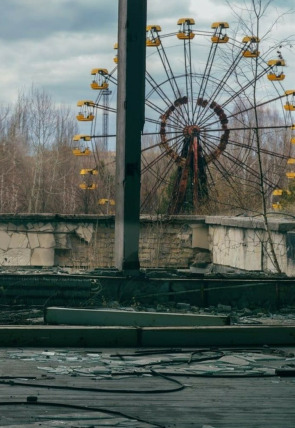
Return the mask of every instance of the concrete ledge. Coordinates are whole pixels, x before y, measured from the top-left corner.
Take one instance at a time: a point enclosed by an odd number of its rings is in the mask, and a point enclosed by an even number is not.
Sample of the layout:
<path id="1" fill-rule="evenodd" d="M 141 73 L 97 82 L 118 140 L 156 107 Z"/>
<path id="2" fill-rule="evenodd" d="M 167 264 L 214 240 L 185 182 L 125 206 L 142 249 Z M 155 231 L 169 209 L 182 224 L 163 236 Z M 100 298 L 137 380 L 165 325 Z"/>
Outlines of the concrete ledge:
<path id="1" fill-rule="evenodd" d="M 176 327 L 185 326 L 214 326 L 229 325 L 230 321 L 229 317 L 225 316 L 199 315 L 192 314 L 170 313 L 125 311 L 119 310 L 101 310 L 75 309 L 51 307 L 45 309 L 44 317 L 45 323 L 50 324 L 82 325 L 105 326 L 112 326 L 116 325 L 123 326 L 149 327 L 172 326 Z"/>
<path id="2" fill-rule="evenodd" d="M 265 229 L 264 223 L 262 219 L 258 217 L 253 218 L 251 217 L 244 217 L 212 216 L 207 216 L 205 219 L 205 223 L 208 225 L 217 225 L 229 227 L 234 227 L 252 229 Z M 292 221 L 280 218 L 281 219 L 269 219 L 269 226 L 272 231 L 280 232 L 284 232 L 292 230 L 295 230 L 295 221 Z"/>
<path id="3" fill-rule="evenodd" d="M 238 346 L 291 345 L 295 345 L 295 326 L 258 326 L 232 326 L 228 327 L 204 327 L 188 328 L 184 327 L 180 328 L 160 328 L 154 329 L 146 328 L 142 330 L 141 346 L 146 347 L 188 347 L 211 346 Z"/>
<path id="4" fill-rule="evenodd" d="M 159 348 L 166 347 L 182 347 L 223 346 L 278 346 L 295 345 L 295 326 L 238 326 L 216 327 L 187 327 L 175 328 L 171 327 L 153 328 L 115 327 L 83 327 L 33 326 L 2 326 L 0 330 L 0 347 L 7 347 L 91 347 L 155 347 Z"/>
<path id="5" fill-rule="evenodd" d="M 135 328 L 113 327 L 82 327 L 30 326 L 5 326 L 0 328 L 0 347 L 21 347 L 25 346 L 42 347 L 127 347 L 134 347 L 137 343 L 137 331 Z"/>

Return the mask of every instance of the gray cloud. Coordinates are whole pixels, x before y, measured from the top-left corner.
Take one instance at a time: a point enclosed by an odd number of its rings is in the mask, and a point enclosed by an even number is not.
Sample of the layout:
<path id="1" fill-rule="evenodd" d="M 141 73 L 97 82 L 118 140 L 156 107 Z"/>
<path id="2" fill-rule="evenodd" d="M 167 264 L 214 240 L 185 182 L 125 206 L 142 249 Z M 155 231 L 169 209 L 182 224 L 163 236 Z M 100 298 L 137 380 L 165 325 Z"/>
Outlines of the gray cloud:
<path id="1" fill-rule="evenodd" d="M 3 0 L 1 3 L 1 15 L 0 38 L 8 40 L 27 39 L 41 40 L 56 32 L 83 32 L 87 33 L 95 31 L 115 31 L 117 24 L 117 1 L 99 0 L 100 1 L 87 0 L 53 0 L 47 1 L 41 0 Z"/>
<path id="2" fill-rule="evenodd" d="M 117 18 L 118 0 L 0 0 L 0 50 L 1 54 L 0 71 L 0 82 L 1 86 L 0 103 L 15 102 L 19 88 L 28 87 L 33 83 L 45 89 L 56 102 L 74 105 L 78 99 L 95 97 L 89 88 L 91 68 L 100 67 L 111 69 L 114 67 L 113 58 L 114 54 L 113 45 L 117 38 Z M 196 21 L 196 28 L 208 29 L 213 21 L 225 19 L 230 21 L 230 10 L 224 1 L 220 2 L 193 0 L 148 0 L 148 23 L 154 23 L 162 26 L 163 34 L 177 30 L 176 20 L 181 17 L 193 17 Z M 281 10 L 281 6 L 287 9 L 293 5 L 293 0 L 277 0 L 272 4 Z M 287 16 L 281 29 L 282 34 L 288 28 L 292 27 L 292 18 Z"/>

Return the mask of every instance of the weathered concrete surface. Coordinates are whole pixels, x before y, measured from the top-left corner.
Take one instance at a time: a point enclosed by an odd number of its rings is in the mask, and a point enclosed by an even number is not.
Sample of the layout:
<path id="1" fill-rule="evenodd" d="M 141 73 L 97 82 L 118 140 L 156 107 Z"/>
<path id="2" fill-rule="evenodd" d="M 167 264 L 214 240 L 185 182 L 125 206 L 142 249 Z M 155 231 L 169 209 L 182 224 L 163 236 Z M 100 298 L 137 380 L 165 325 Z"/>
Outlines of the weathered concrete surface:
<path id="1" fill-rule="evenodd" d="M 276 273 L 275 265 L 270 248 L 269 238 L 262 219 L 254 218 L 213 216 L 207 217 L 205 221 L 209 228 L 209 246 L 212 256 L 212 260 L 215 265 L 226 266 L 248 271 L 262 271 Z M 292 238 L 295 228 L 295 221 L 291 221 L 284 219 L 269 219 L 269 226 L 276 256 L 281 272 L 291 276 L 295 276 L 295 270 L 292 246 L 293 244 Z"/>
<path id="2" fill-rule="evenodd" d="M 13 266 L 17 265 L 22 266 L 29 266 L 31 262 L 31 253 L 29 249 L 25 248 L 21 248 L 17 249 L 9 249 L 5 252 L 0 255 L 0 263 L 4 266 Z"/>
<path id="3" fill-rule="evenodd" d="M 163 347 L 178 346 L 182 347 L 197 346 L 243 346 L 286 345 L 295 344 L 295 326 L 290 327 L 270 326 L 253 326 L 249 327 L 241 326 L 232 326 L 228 327 L 185 327 L 175 328 L 171 327 L 163 328 L 144 328 L 141 337 L 141 346 L 146 347 Z"/>
<path id="4" fill-rule="evenodd" d="M 83 347 L 87 346 L 94 347 L 108 346 L 112 347 L 129 346 L 136 346 L 137 340 L 137 331 L 135 328 L 121 327 L 76 327 L 46 326 L 32 326 L 28 327 L 24 326 L 7 327 L 0 327 L 0 346 L 38 346 L 55 347 L 74 346 Z"/>
<path id="5" fill-rule="evenodd" d="M 224 268 L 237 269 L 244 271 L 260 271 L 274 273 L 275 271 L 267 235 L 261 219 L 240 217 L 200 217 L 194 216 L 154 217 L 142 216 L 140 227 L 140 248 L 139 255 L 141 268 L 152 268 L 195 269 L 191 272 L 206 274 L 212 269 L 217 272 Z M 45 214 L 31 215 L 20 214 L 14 216 L 2 214 L 0 218 L 0 266 L 62 266 L 89 269 L 98 267 L 103 268 L 114 268 L 114 217 L 87 215 L 82 216 Z M 290 277 L 295 276 L 295 221 L 278 220 L 270 220 L 270 227 L 276 255 L 282 272 Z M 54 257 L 51 252 L 44 250 L 53 250 Z"/>
<path id="6" fill-rule="evenodd" d="M 225 316 L 200 315 L 194 314 L 167 313 L 155 312 L 146 312 L 111 310 L 105 310 L 101 309 L 97 310 L 47 307 L 45 310 L 44 317 L 45 323 L 50 324 L 81 325 L 112 326 L 116 325 L 125 326 L 148 327 L 171 326 L 217 326 L 230 324 L 229 317 Z"/>
<path id="7" fill-rule="evenodd" d="M 220 305 L 228 305 L 235 309 L 244 308 L 256 309 L 263 308 L 269 312 L 286 306 L 295 306 L 295 281 L 290 278 L 246 278 L 242 276 L 234 278 L 178 277 L 173 273 L 162 278 L 159 271 L 159 277 L 155 277 L 156 272 L 151 272 L 154 276 L 143 275 L 137 278 L 131 278 L 113 274 L 108 276 L 97 272 L 89 275 L 74 274 L 65 273 L 68 269 L 53 268 L 55 272 L 44 274 L 44 269 L 32 269 L 22 274 L 4 273 L 0 274 L 0 295 L 2 304 L 13 304 L 17 298 L 18 304 L 33 304 L 51 306 L 65 305 L 75 307 L 81 305 L 81 300 L 88 307 L 102 307 L 118 308 L 118 304 L 122 306 L 131 306 L 136 309 L 154 307 L 157 311 L 164 312 L 166 308 L 160 306 L 168 304 L 170 308 L 176 307 L 181 309 L 178 305 L 182 302 L 184 307 L 203 308 L 211 312 L 212 307 Z M 6 272 L 10 269 L 5 267 Z"/>
<path id="8" fill-rule="evenodd" d="M 7 232 L 1 230 L 0 233 L 0 249 L 6 251 L 8 248 L 10 241 L 10 237 Z"/>
<path id="9" fill-rule="evenodd" d="M 29 346 L 56 347 L 60 346 L 105 347 L 166 347 L 189 347 L 212 346 L 258 346 L 290 345 L 295 346 L 295 326 L 259 326 L 187 327 L 162 327 L 138 328 L 132 327 L 70 326 L 3 326 L 0 330 L 0 347 L 14 347 Z"/>
<path id="10" fill-rule="evenodd" d="M 0 265 L 19 266 L 64 266 L 92 268 L 97 267 L 114 267 L 114 216 L 36 214 L 38 215 L 24 214 L 14 215 L 0 214 Z M 140 237 L 140 267 L 172 267 L 187 268 L 200 258 L 196 244 L 192 245 L 193 233 L 193 225 L 204 224 L 204 218 L 192 216 L 180 216 L 168 218 L 142 216 L 141 220 Z M 6 252 L 12 249 L 18 251 L 10 253 L 7 258 Z M 206 246 L 206 242 L 202 238 L 201 247 Z M 19 257 L 22 249 L 27 250 Z M 51 252 L 46 250 L 54 251 L 54 258 Z"/>
<path id="11" fill-rule="evenodd" d="M 26 234 L 19 232 L 21 233 L 12 233 L 11 238 L 9 244 L 9 248 L 14 249 L 23 248 L 27 248 L 28 244 L 28 239 L 26 235 Z"/>
<path id="12" fill-rule="evenodd" d="M 32 252 L 31 261 L 30 259 L 30 264 L 34 266 L 53 266 L 54 262 L 54 250 L 51 248 L 34 248 Z"/>

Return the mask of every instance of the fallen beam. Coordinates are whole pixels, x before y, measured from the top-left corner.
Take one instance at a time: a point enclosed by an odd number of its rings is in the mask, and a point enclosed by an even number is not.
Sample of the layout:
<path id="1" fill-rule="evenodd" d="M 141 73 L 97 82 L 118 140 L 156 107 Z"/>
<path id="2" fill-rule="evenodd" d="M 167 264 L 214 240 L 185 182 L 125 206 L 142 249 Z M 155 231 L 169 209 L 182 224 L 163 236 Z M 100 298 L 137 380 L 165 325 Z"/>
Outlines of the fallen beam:
<path id="1" fill-rule="evenodd" d="M 20 347 L 24 346 L 43 347 L 155 347 L 187 347 L 220 346 L 278 346 L 295 345 L 295 326 L 251 326 L 185 327 L 138 328 L 132 327 L 97 327 L 89 326 L 85 327 L 63 326 L 1 326 L 0 331 L 0 347 Z"/>
<path id="2" fill-rule="evenodd" d="M 230 324 L 230 318 L 226 316 L 198 315 L 194 314 L 170 313 L 148 312 L 113 310 L 107 310 L 75 309 L 50 307 L 45 309 L 44 316 L 45 323 L 50 324 L 81 325 L 104 326 L 124 326 L 147 327 L 166 327 L 171 326 L 175 327 L 186 326 L 218 326 Z"/>

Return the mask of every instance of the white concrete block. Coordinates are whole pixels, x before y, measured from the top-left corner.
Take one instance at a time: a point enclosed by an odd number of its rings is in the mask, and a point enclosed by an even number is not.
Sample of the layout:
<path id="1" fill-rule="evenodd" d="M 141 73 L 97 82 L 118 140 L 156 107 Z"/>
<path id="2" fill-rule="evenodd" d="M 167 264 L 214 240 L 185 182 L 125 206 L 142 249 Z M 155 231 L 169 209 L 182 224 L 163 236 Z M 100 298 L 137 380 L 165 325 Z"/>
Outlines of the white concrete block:
<path id="1" fill-rule="evenodd" d="M 33 250 L 31 260 L 31 265 L 34 266 L 53 266 L 54 264 L 54 249 L 38 248 L 37 248 Z"/>
<path id="2" fill-rule="evenodd" d="M 66 223 L 58 223 L 56 227 L 55 231 L 59 233 L 69 233 L 69 229 Z"/>
<path id="3" fill-rule="evenodd" d="M 39 247 L 40 245 L 38 237 L 38 234 L 36 233 L 29 233 L 27 234 L 29 242 L 29 247 L 32 249 Z"/>
<path id="4" fill-rule="evenodd" d="M 31 250 L 27 248 L 20 248 L 18 249 L 10 249 L 4 253 L 0 255 L 0 264 L 6 266 L 28 266 L 30 265 L 31 257 Z"/>
<path id="5" fill-rule="evenodd" d="M 93 233 L 93 224 L 86 227 L 81 225 L 79 225 L 75 232 L 78 236 L 80 238 L 88 243 L 90 243 L 92 239 Z M 92 226 L 92 227 L 88 227 L 91 226 Z"/>
<path id="6" fill-rule="evenodd" d="M 10 241 L 10 237 L 7 232 L 3 231 L 0 231 L 0 249 L 7 251 L 6 250 L 8 249 Z"/>
<path id="7" fill-rule="evenodd" d="M 41 223 L 39 224 L 39 228 L 38 230 L 42 232 L 53 232 L 54 230 L 54 228 L 52 224 L 50 223 L 45 223 L 47 224 Z"/>
<path id="8" fill-rule="evenodd" d="M 22 248 L 27 248 L 28 246 L 28 238 L 26 234 L 24 233 L 13 233 L 9 244 L 9 248 L 13 249 Z"/>
<path id="9" fill-rule="evenodd" d="M 82 325 L 111 326 L 119 325 L 122 326 L 137 326 L 141 327 L 146 326 L 196 326 L 213 325 L 217 326 L 229 324 L 229 318 L 225 316 L 199 315 L 193 314 L 168 313 L 152 312 L 143 312 L 115 310 L 101 310 L 81 309 L 59 308 L 52 307 L 46 309 L 45 316 L 45 322 L 55 324 Z"/>
<path id="10" fill-rule="evenodd" d="M 54 236 L 52 233 L 39 233 L 38 235 L 39 243 L 41 248 L 54 248 L 56 244 Z"/>
<path id="11" fill-rule="evenodd" d="M 191 225 L 192 231 L 192 247 L 195 248 L 209 249 L 209 236 L 208 225 L 196 224 L 195 225 Z"/>

